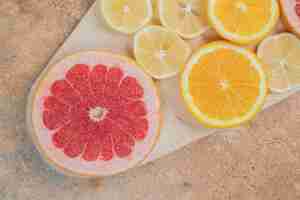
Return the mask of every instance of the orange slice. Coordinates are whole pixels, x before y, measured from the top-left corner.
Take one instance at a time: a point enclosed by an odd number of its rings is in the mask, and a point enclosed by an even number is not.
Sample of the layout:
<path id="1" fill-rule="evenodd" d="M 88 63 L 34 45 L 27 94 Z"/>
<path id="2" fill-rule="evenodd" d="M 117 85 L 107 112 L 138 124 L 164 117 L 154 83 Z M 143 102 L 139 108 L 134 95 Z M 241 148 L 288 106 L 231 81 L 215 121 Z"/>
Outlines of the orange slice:
<path id="1" fill-rule="evenodd" d="M 267 93 L 267 79 L 261 64 L 256 56 L 248 50 L 225 42 L 213 42 L 199 49 L 191 58 L 186 67 L 181 79 L 181 88 L 184 100 L 189 109 L 199 122 L 207 126 L 219 128 L 226 127 L 233 127 L 252 119 L 261 108 L 265 100 Z"/>
<path id="2" fill-rule="evenodd" d="M 219 34 L 226 39 L 237 43 L 244 44 L 248 44 L 257 43 L 270 33 L 274 28 L 279 18 L 279 8 L 277 0 L 223 0 L 208 0 L 208 13 L 209 19 L 212 25 Z"/>

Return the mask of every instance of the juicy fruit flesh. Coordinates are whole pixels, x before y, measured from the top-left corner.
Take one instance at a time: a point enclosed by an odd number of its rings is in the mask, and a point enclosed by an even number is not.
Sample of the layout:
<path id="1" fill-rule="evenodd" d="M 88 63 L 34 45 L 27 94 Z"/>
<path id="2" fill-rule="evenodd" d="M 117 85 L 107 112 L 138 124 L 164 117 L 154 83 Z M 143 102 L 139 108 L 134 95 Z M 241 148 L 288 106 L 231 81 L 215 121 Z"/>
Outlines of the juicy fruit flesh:
<path id="1" fill-rule="evenodd" d="M 207 54 L 199 59 L 197 63 L 194 65 L 189 78 L 189 84 L 190 92 L 195 104 L 201 112 L 206 114 L 210 118 L 221 120 L 231 120 L 237 117 L 243 116 L 247 114 L 256 102 L 260 92 L 259 86 L 260 84 L 260 78 L 256 70 L 245 56 L 239 55 L 230 49 L 222 48 Z"/>
<path id="2" fill-rule="evenodd" d="M 300 0 L 296 0 L 295 3 L 296 1 L 295 8 L 295 12 L 299 18 L 300 21 Z"/>
<path id="3" fill-rule="evenodd" d="M 109 68 L 103 65 L 97 65 L 91 68 L 87 65 L 79 64 L 73 67 L 67 72 L 64 80 L 56 80 L 52 85 L 50 89 L 51 95 L 44 98 L 43 111 L 43 121 L 45 127 L 53 132 L 52 141 L 56 148 L 61 149 L 67 157 L 74 158 L 80 156 L 87 161 L 103 160 L 106 161 L 113 159 L 115 155 L 120 158 L 128 157 L 132 152 L 136 143 L 145 139 L 147 135 L 148 127 L 147 111 L 143 99 L 145 93 L 135 77 L 125 75 L 120 67 L 115 67 Z"/>
<path id="4" fill-rule="evenodd" d="M 272 1 L 270 0 L 263 0 L 257 1 L 258 3 L 255 3 L 256 1 L 242 0 L 237 1 L 229 0 L 224 0 L 219 2 L 215 12 L 217 16 L 223 23 L 225 29 L 230 32 L 234 33 L 238 33 L 243 36 L 253 35 L 261 31 L 261 28 L 265 26 L 268 22 L 271 15 Z M 228 13 L 228 10 L 233 11 Z"/>

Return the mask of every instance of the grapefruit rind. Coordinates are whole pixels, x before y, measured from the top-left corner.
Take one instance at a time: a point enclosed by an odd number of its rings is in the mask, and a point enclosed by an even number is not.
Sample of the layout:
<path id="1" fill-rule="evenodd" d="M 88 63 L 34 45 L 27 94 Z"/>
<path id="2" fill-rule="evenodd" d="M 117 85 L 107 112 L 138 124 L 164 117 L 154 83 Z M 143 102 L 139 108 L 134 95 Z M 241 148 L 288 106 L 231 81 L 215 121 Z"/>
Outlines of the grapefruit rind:
<path id="1" fill-rule="evenodd" d="M 296 16 L 298 15 L 295 13 L 295 8 L 293 7 L 288 7 L 291 6 L 295 6 L 290 4 L 293 2 L 285 0 L 280 0 L 279 3 L 280 3 L 281 11 L 283 17 L 283 21 L 286 26 L 288 29 L 290 31 L 294 33 L 299 37 L 300 37 L 300 16 Z M 295 1 L 297 0 L 293 0 Z M 296 5 L 296 2 L 295 3 Z M 300 5 L 300 2 L 299 3 Z M 289 5 L 286 5 L 287 4 Z"/>
<path id="2" fill-rule="evenodd" d="M 58 161 L 53 157 L 49 155 L 49 147 L 46 148 L 40 141 L 38 135 L 40 131 L 36 130 L 35 123 L 36 119 L 34 117 L 35 101 L 40 91 L 42 91 L 44 87 L 44 80 L 53 69 L 62 62 L 69 59 L 80 59 L 80 57 L 85 57 L 86 55 L 93 54 L 100 57 L 107 57 L 111 59 L 115 59 L 132 67 L 136 70 L 138 68 L 135 62 L 128 57 L 116 55 L 111 53 L 100 51 L 87 51 L 73 54 L 44 69 L 40 76 L 38 77 L 30 91 L 28 98 L 26 109 L 26 121 L 27 129 L 36 147 L 44 159 L 49 165 L 53 167 L 59 172 L 66 175 L 85 178 L 98 177 L 110 176 L 119 173 L 123 172 L 138 165 L 144 161 L 148 156 L 151 152 L 155 146 L 159 138 L 160 134 L 161 123 L 160 106 L 159 94 L 157 88 L 155 84 L 151 78 L 146 75 L 142 77 L 149 83 L 149 87 L 153 88 L 155 95 L 156 113 L 152 113 L 157 122 L 156 123 L 153 133 L 147 133 L 153 135 L 150 144 L 147 148 L 142 154 L 139 159 L 133 160 L 129 160 L 133 157 L 127 159 L 128 165 L 121 167 L 117 167 L 114 169 L 110 169 L 109 166 L 105 166 L 104 171 L 101 170 L 101 167 L 95 170 L 90 170 L 84 165 L 81 170 L 76 169 L 67 167 L 62 163 Z M 78 158 L 79 164 L 81 164 L 82 159 Z M 139 73 L 145 74 L 141 69 Z M 64 156 L 63 159 L 69 158 Z M 47 134 L 51 137 L 49 133 Z"/>
<path id="3" fill-rule="evenodd" d="M 217 17 L 215 13 L 215 8 L 214 10 L 215 5 L 218 0 L 208 0 L 208 19 L 210 23 L 214 28 L 219 35 L 226 39 L 238 44 L 246 45 L 247 44 L 256 44 L 258 43 L 264 38 L 272 32 L 277 23 L 280 16 L 280 11 L 279 6 L 277 2 L 277 0 L 271 0 L 274 2 L 272 3 L 273 7 L 271 9 L 272 14 L 269 21 L 267 25 L 264 26 L 263 30 L 253 35 L 248 36 L 244 36 L 227 31 L 223 25 Z"/>
<path id="4" fill-rule="evenodd" d="M 194 54 L 189 61 L 186 66 L 185 70 L 181 76 L 181 82 L 180 86 L 181 88 L 181 93 L 183 97 L 185 103 L 188 109 L 197 120 L 201 124 L 208 128 L 229 128 L 234 127 L 252 120 L 256 115 L 257 113 L 261 111 L 265 102 L 267 94 L 268 83 L 267 82 L 267 78 L 262 68 L 262 64 L 257 58 L 255 54 L 250 51 L 240 47 L 231 44 L 227 42 L 217 41 L 218 42 L 213 42 L 202 47 L 196 52 Z M 213 119 L 209 117 L 204 113 L 199 110 L 195 104 L 192 97 L 189 92 L 189 74 L 190 74 L 194 64 L 196 64 L 201 57 L 209 53 L 210 53 L 219 48 L 225 48 L 233 50 L 245 56 L 250 59 L 252 64 L 257 70 L 262 81 L 262 83 L 260 86 L 260 94 L 257 98 L 256 104 L 252 108 L 247 114 L 239 118 L 224 121 L 224 120 Z"/>

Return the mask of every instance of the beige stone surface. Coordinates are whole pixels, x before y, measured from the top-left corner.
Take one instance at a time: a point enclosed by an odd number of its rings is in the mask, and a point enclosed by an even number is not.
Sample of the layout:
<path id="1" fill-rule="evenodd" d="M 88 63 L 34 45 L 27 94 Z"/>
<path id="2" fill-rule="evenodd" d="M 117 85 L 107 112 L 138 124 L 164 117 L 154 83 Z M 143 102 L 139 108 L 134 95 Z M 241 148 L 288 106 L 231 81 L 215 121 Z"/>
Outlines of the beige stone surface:
<path id="1" fill-rule="evenodd" d="M 62 176 L 51 169 L 43 162 L 26 133 L 25 128 L 25 106 L 27 94 L 32 83 L 44 66 L 74 27 L 94 0 L 0 0 L 0 200 L 93 200 L 104 199 L 117 200 L 122 199 L 127 200 L 163 200 L 167 199 L 190 200 L 208 199 L 215 200 L 231 199 L 236 200 L 295 200 L 300 198 L 300 94 L 295 95 L 278 105 L 261 113 L 255 121 L 247 127 L 243 127 L 238 130 L 217 134 L 197 142 L 171 155 L 142 167 L 134 169 L 120 175 L 106 178 L 101 181 L 95 180 L 83 180 Z"/>

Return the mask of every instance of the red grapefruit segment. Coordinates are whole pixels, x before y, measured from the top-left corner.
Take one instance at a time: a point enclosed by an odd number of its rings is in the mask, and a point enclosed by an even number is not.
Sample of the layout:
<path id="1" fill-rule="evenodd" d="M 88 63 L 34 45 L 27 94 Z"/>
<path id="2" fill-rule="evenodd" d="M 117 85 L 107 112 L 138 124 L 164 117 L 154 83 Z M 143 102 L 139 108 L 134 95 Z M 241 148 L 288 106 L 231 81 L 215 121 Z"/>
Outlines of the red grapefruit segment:
<path id="1" fill-rule="evenodd" d="M 99 159 L 105 161 L 109 161 L 113 159 L 112 143 L 112 139 L 110 135 L 108 134 L 107 134 L 102 138 L 101 145 L 101 151 Z"/>
<path id="2" fill-rule="evenodd" d="M 76 93 L 69 83 L 65 80 L 58 80 L 54 82 L 51 88 L 51 92 L 54 96 L 55 97 L 61 101 L 69 105 L 72 105 L 80 100 L 80 96 Z"/>
<path id="3" fill-rule="evenodd" d="M 97 135 L 93 136 L 88 142 L 84 153 L 82 157 L 84 160 L 89 161 L 95 161 L 99 158 L 101 149 L 101 142 L 103 138 Z"/>
<path id="4" fill-rule="evenodd" d="M 115 67 L 110 69 L 109 70 L 107 74 L 108 79 L 107 80 L 104 91 L 104 96 L 106 97 L 107 101 L 110 101 L 112 97 L 113 98 L 118 98 L 119 94 L 119 84 L 123 76 L 123 71 L 119 68 Z"/>
<path id="5" fill-rule="evenodd" d="M 138 118 L 140 119 L 135 120 L 135 129 L 134 127 L 133 137 L 137 140 L 142 140 L 146 137 L 147 133 L 147 132 L 149 128 L 148 120 L 144 118 Z"/>
<path id="6" fill-rule="evenodd" d="M 112 139 L 114 148 L 114 152 L 115 151 L 117 156 L 121 158 L 127 157 L 132 151 L 132 147 L 134 146 L 135 142 L 133 138 L 123 130 L 116 126 L 117 127 L 114 127 L 112 135 Z"/>
<path id="7" fill-rule="evenodd" d="M 295 11 L 298 16 L 300 17 L 300 1 L 298 0 L 295 2 L 297 3 L 295 7 Z"/>
<path id="8" fill-rule="evenodd" d="M 282 13 L 284 17 L 284 19 L 290 30 L 297 34 L 299 37 L 300 35 L 300 1 L 298 0 L 280 0 L 281 7 L 282 9 Z"/>
<path id="9" fill-rule="evenodd" d="M 49 96 L 45 98 L 44 105 L 45 109 L 54 110 L 57 112 L 61 112 L 62 113 L 67 114 L 69 110 L 69 106 L 61 102 L 56 98 L 52 96 Z"/>
<path id="10" fill-rule="evenodd" d="M 77 134 L 75 135 L 73 135 L 69 142 L 66 146 L 64 150 L 65 155 L 66 155 L 71 158 L 74 158 L 78 156 L 83 152 L 85 144 L 85 138 Z"/>
<path id="11" fill-rule="evenodd" d="M 66 78 L 74 89 L 74 90 L 78 91 L 80 95 L 86 96 L 89 95 L 90 91 L 89 86 L 89 66 L 84 64 L 77 64 L 71 69 L 67 72 L 66 77 Z"/>
<path id="12" fill-rule="evenodd" d="M 66 146 L 69 142 L 72 137 L 72 135 L 76 130 L 76 128 L 72 127 L 71 122 L 60 129 L 55 133 L 54 134 L 52 138 L 53 144 L 58 148 L 62 148 L 66 147 Z"/>
<path id="13" fill-rule="evenodd" d="M 57 129 L 58 128 L 62 126 L 66 121 L 63 116 L 58 115 L 57 116 L 55 111 L 51 111 L 45 110 L 43 113 L 43 122 L 45 126 L 46 127 L 51 130 Z"/>
<path id="14" fill-rule="evenodd" d="M 133 77 L 127 76 L 129 77 L 124 78 L 120 86 L 120 95 L 124 97 L 131 98 L 141 98 L 143 95 L 143 88 L 138 84 L 137 80 Z"/>
<path id="15" fill-rule="evenodd" d="M 90 77 L 91 87 L 94 94 L 98 99 L 101 99 L 103 96 L 105 84 L 107 71 L 107 67 L 103 65 L 96 65 L 92 70 Z"/>
<path id="16" fill-rule="evenodd" d="M 138 117 L 146 115 L 147 113 L 144 102 L 140 101 L 134 101 L 136 102 L 129 103 L 126 107 L 128 108 L 125 108 L 127 112 L 127 114 L 132 116 L 134 117 Z"/>
<path id="17" fill-rule="evenodd" d="M 33 88 L 28 107 L 28 122 L 39 150 L 54 166 L 65 171 L 70 171 L 76 175 L 93 176 L 110 175 L 128 169 L 144 159 L 149 153 L 156 141 L 160 124 L 159 115 L 159 101 L 155 87 L 151 79 L 131 61 L 122 57 L 98 52 L 87 52 L 74 57 L 67 58 L 45 72 Z"/>

